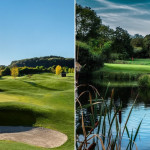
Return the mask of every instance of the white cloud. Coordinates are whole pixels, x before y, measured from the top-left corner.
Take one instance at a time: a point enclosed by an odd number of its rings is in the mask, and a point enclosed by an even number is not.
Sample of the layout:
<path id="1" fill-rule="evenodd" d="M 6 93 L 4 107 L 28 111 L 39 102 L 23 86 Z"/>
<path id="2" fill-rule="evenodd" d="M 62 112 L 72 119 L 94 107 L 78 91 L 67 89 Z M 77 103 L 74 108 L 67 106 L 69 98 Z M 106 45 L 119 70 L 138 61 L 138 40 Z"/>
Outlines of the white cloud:
<path id="1" fill-rule="evenodd" d="M 105 9 L 104 7 L 102 8 L 92 8 L 95 10 L 103 10 L 112 9 L 116 9 L 129 10 L 139 14 L 150 14 L 150 11 L 145 10 L 136 8 L 137 5 L 132 5 L 130 6 L 122 4 L 118 4 L 110 2 L 106 0 L 95 0 L 105 5 Z"/>
<path id="2" fill-rule="evenodd" d="M 109 25 L 110 27 L 114 29 L 119 26 L 125 29 L 131 34 L 133 35 L 137 33 L 144 35 L 149 34 L 150 32 L 150 20 L 145 19 L 149 17 L 150 17 L 150 11 L 145 9 L 146 10 L 142 9 L 145 7 L 140 7 L 140 4 L 138 4 L 130 5 L 130 6 L 123 4 L 119 4 L 110 2 L 107 0 L 95 0 L 101 3 L 100 5 L 100 7 L 102 3 L 104 5 L 101 7 L 91 8 L 94 9 L 97 13 L 97 15 L 101 17 L 103 22 L 103 24 Z M 142 4 L 141 4 L 142 6 L 144 5 Z M 138 7 L 136 6 L 138 5 Z"/>

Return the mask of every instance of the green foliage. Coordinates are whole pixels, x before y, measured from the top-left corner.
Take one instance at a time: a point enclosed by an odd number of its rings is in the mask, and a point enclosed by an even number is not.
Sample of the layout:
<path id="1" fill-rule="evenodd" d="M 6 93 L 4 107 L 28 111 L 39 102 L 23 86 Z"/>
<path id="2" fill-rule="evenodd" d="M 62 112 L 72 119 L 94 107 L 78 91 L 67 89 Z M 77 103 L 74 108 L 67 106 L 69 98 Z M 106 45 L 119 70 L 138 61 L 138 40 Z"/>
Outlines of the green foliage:
<path id="1" fill-rule="evenodd" d="M 132 57 L 133 53 L 133 49 L 131 45 L 130 46 L 131 39 L 129 33 L 125 30 L 119 27 L 117 27 L 115 32 L 114 33 L 114 38 L 113 42 L 112 47 L 113 52 L 122 54 L 122 59 L 126 59 L 127 58 Z"/>
<path id="2" fill-rule="evenodd" d="M 131 43 L 132 47 L 143 47 L 143 37 L 138 35 L 136 35 L 133 39 L 132 37 Z"/>
<path id="3" fill-rule="evenodd" d="M 101 20 L 91 8 L 87 7 L 83 8 L 82 6 L 78 5 L 76 5 L 76 39 L 78 40 L 85 41 L 91 38 L 95 38 L 98 37 L 98 31 L 101 25 Z"/>
<path id="4" fill-rule="evenodd" d="M 110 57 L 112 49 L 112 41 L 107 41 L 109 42 L 105 42 L 102 48 L 102 55 L 105 62 L 108 62 L 111 57 Z"/>
<path id="5" fill-rule="evenodd" d="M 112 29 L 108 26 L 102 24 L 99 29 L 99 40 L 102 41 L 100 42 L 104 44 L 104 43 L 108 41 L 112 41 L 113 39 L 114 34 L 114 30 Z"/>
<path id="6" fill-rule="evenodd" d="M 2 71 L 2 74 L 3 76 L 10 75 L 11 71 L 9 67 L 5 67 Z"/>
<path id="7" fill-rule="evenodd" d="M 136 34 L 132 36 L 125 30 L 120 27 L 117 27 L 116 30 L 111 29 L 109 26 L 103 25 L 101 20 L 91 8 L 86 7 L 84 8 L 79 5 L 76 5 L 76 39 L 79 41 L 84 41 L 85 43 L 80 44 L 80 48 L 86 49 L 90 49 L 91 52 L 97 55 L 103 55 L 102 57 L 105 62 L 111 62 L 118 59 L 125 60 L 133 57 L 136 58 L 148 58 L 150 55 L 150 35 L 146 35 L 144 38 L 142 35 Z"/>
<path id="8" fill-rule="evenodd" d="M 68 73 L 74 73 L 74 68 L 69 68 L 68 71 Z"/>
<path id="9" fill-rule="evenodd" d="M 72 67 L 74 67 L 74 59 L 72 58 L 66 58 L 55 56 L 48 56 L 46 57 L 41 57 L 37 58 L 37 57 L 29 59 L 25 59 L 16 61 L 13 61 L 10 65 L 10 67 L 15 66 L 22 67 L 26 66 L 27 67 L 31 67 L 42 66 L 46 68 L 52 67 L 53 65 L 58 66 L 56 65 L 61 65 L 62 67 L 67 66 L 71 68 Z"/>
<path id="10" fill-rule="evenodd" d="M 119 58 L 119 53 L 111 53 L 110 56 L 110 60 L 115 61 L 113 60 L 118 60 Z"/>
<path id="11" fill-rule="evenodd" d="M 18 67 L 15 67 L 11 68 L 11 76 L 13 76 L 15 78 L 19 76 L 19 68 Z"/>
<path id="12" fill-rule="evenodd" d="M 148 75 L 143 75 L 139 77 L 138 82 L 139 86 L 145 88 L 150 88 L 150 76 Z"/>
<path id="13" fill-rule="evenodd" d="M 87 144 L 92 142 L 92 143 L 98 146 L 96 147 L 104 150 L 110 148 L 114 150 L 115 149 L 121 148 L 121 142 L 123 138 L 125 129 L 126 129 L 128 137 L 129 137 L 129 145 L 128 144 L 127 146 L 127 150 L 130 145 L 130 149 L 133 149 L 133 147 L 137 137 L 143 118 L 140 122 L 136 130 L 135 134 L 134 135 L 132 130 L 131 135 L 130 137 L 130 135 L 127 126 L 127 124 L 131 115 L 134 105 L 137 99 L 137 97 L 134 101 L 124 124 L 121 124 L 122 112 L 122 107 L 121 105 L 117 107 L 115 106 L 114 99 L 114 89 L 112 90 L 111 95 L 111 99 L 110 103 L 107 103 L 106 98 L 106 97 L 109 87 L 110 84 L 108 84 L 104 97 L 100 95 L 96 88 L 90 85 L 89 86 L 88 88 L 92 88 L 93 90 L 93 94 L 90 90 L 80 93 L 78 98 L 76 100 L 78 109 L 80 114 L 79 116 L 81 119 L 81 127 L 83 132 L 84 138 L 82 139 L 76 139 L 77 147 L 75 148 L 80 149 L 91 149 L 91 145 Z M 81 101 L 80 100 L 81 95 L 82 95 L 88 92 L 89 96 L 88 98 L 89 100 L 89 104 L 84 105 L 83 106 Z M 86 109 L 84 108 L 91 110 L 89 116 L 89 117 L 85 117 L 83 113 L 83 108 Z M 90 123 L 92 125 L 90 126 L 85 126 L 86 122 Z M 94 95 L 94 99 L 92 99 L 92 95 Z M 108 131 L 107 133 L 106 131 L 106 126 Z M 86 118 L 90 118 L 90 121 Z M 91 129 L 89 131 L 88 127 L 89 128 Z M 122 127 L 123 125 L 123 129 L 122 131 Z M 84 85 L 80 86 L 83 87 Z M 112 126 L 115 125 L 115 127 Z M 107 122 L 108 124 L 105 123 Z"/>
<path id="14" fill-rule="evenodd" d="M 104 65 L 103 64 L 102 56 L 95 53 L 90 50 L 90 46 L 87 46 L 87 44 L 82 42 L 77 42 L 76 45 L 76 57 L 77 61 L 81 64 L 80 65 L 84 66 L 83 70 L 86 71 L 95 70 L 93 69 L 99 68 Z"/>
<path id="15" fill-rule="evenodd" d="M 150 33 L 148 36 L 147 34 L 144 38 L 144 42 L 143 40 L 144 44 L 144 49 L 145 49 L 148 56 L 150 56 Z"/>

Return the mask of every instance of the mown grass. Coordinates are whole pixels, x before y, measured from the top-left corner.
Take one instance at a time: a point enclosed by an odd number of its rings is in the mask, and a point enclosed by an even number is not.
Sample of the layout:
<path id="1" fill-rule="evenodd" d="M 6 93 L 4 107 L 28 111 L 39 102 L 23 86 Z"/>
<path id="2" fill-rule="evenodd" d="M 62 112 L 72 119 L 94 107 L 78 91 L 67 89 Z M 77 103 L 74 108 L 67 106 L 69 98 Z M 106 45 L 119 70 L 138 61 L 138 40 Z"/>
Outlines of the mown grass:
<path id="1" fill-rule="evenodd" d="M 98 78 L 105 79 L 103 78 L 112 79 L 116 81 L 124 80 L 133 81 L 138 80 L 139 77 L 144 74 L 149 74 L 150 72 L 150 65 L 145 65 L 129 64 L 116 64 L 106 63 L 105 62 L 104 67 L 103 67 L 98 70 L 93 72 L 93 74 L 94 78 Z"/>
<path id="2" fill-rule="evenodd" d="M 142 74 L 146 73 L 150 73 L 150 66 L 146 65 L 141 65 L 127 64 L 113 64 L 105 63 L 103 68 L 101 68 L 101 71 L 110 72 L 126 73 L 142 73 Z"/>
<path id="3" fill-rule="evenodd" d="M 10 111 L 12 113 L 17 111 L 22 113 L 29 112 L 35 117 L 36 122 L 32 126 L 40 126 L 56 130 L 66 134 L 68 136 L 68 140 L 63 146 L 53 149 L 56 150 L 74 150 L 74 74 L 67 74 L 67 77 L 65 78 L 52 74 L 48 73 L 44 73 L 42 74 L 35 74 L 30 78 L 26 76 L 18 77 L 15 79 L 9 76 L 3 77 L 0 80 L 0 110 L 8 117 Z M 7 150 L 45 150 L 43 148 L 32 146 L 26 144 L 8 141 L 0 141 L 0 149 Z M 15 119 L 16 125 L 20 120 Z M 32 120 L 27 115 L 26 117 Z"/>

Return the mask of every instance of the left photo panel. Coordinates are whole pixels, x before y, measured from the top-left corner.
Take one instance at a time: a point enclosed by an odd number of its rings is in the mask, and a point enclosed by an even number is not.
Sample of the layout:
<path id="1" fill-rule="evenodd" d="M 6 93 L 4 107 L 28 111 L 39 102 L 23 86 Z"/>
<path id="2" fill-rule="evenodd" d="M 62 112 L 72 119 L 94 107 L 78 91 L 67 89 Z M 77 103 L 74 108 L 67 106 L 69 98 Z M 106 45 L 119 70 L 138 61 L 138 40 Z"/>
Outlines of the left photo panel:
<path id="1" fill-rule="evenodd" d="M 74 56 L 74 43 L 75 39 L 74 36 L 74 10 L 75 4 L 74 0 L 6 0 L 8 1 L 0 0 L 0 21 L 1 19 L 0 28 L 0 150 L 47 150 L 51 149 L 58 150 L 74 150 Z"/>

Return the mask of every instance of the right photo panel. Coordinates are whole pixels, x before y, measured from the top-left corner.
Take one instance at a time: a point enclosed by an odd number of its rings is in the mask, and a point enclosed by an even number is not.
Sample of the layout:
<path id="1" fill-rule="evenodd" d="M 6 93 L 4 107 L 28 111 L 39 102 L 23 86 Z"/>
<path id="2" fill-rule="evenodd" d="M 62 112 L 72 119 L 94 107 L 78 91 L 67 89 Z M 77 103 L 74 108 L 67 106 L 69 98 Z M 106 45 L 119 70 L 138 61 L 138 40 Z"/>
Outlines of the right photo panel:
<path id="1" fill-rule="evenodd" d="M 75 13 L 76 28 L 75 32 L 76 40 L 76 50 L 75 54 L 76 76 L 75 80 L 76 88 L 75 92 L 76 110 L 76 124 L 75 128 L 76 136 L 76 149 L 79 150 L 150 150 L 150 145 L 149 141 L 150 137 L 150 76 L 150 15 L 150 4 L 148 0 L 138 1 L 120 0 L 76 0 Z"/>

